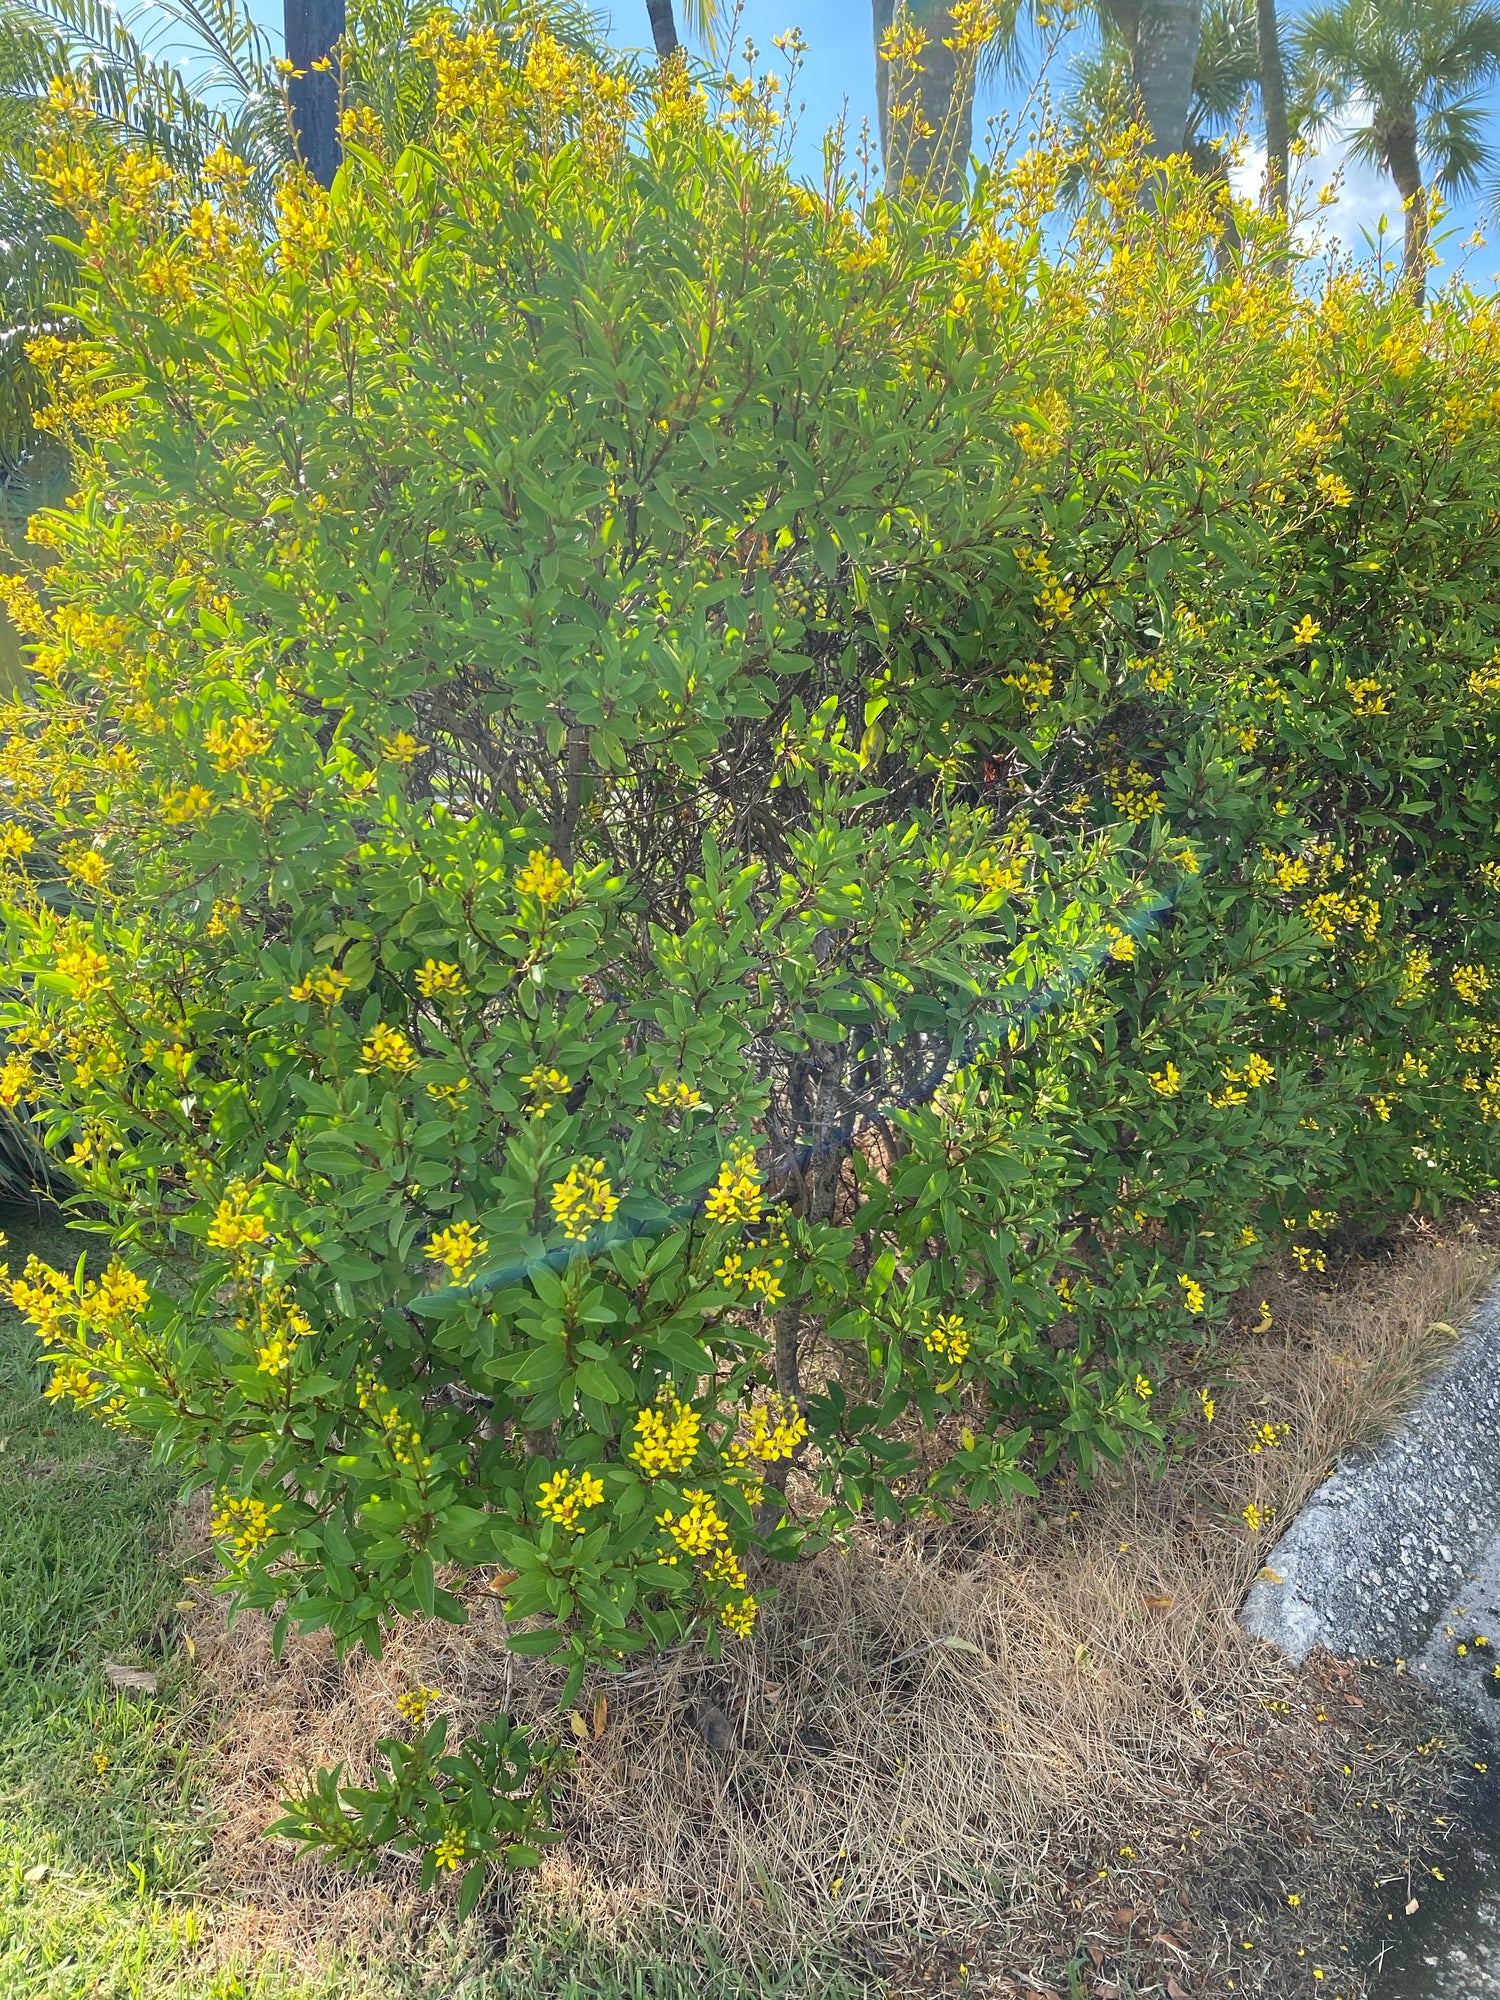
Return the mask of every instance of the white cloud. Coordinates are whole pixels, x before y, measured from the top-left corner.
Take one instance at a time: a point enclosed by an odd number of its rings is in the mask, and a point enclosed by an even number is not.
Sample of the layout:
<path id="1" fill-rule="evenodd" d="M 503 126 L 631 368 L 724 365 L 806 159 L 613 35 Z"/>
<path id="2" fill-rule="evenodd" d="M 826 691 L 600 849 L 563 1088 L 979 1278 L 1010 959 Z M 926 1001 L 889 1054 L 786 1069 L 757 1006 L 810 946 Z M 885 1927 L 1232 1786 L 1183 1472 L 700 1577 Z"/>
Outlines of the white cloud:
<path id="1" fill-rule="evenodd" d="M 1325 135 L 1318 151 L 1293 164 L 1293 202 L 1306 218 L 1300 239 L 1306 253 L 1345 255 L 1362 262 L 1372 255 L 1371 243 L 1380 233 L 1383 218 L 1385 243 L 1396 242 L 1398 255 L 1402 232 L 1401 201 L 1389 176 L 1365 162 L 1346 158 L 1349 134 L 1364 120 L 1357 104 L 1345 119 Z M 1231 178 L 1240 197 L 1258 198 L 1264 180 L 1266 156 L 1264 144 L 1249 145 Z M 1319 195 L 1327 188 L 1334 197 L 1327 206 L 1319 207 Z"/>

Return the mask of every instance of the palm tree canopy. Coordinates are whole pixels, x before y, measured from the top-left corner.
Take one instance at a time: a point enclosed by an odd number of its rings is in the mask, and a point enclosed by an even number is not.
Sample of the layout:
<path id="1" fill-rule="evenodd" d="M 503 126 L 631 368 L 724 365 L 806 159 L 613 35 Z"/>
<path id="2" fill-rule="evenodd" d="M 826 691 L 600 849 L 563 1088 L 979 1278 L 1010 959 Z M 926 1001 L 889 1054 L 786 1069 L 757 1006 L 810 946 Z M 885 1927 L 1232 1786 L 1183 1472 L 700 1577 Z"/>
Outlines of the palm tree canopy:
<path id="1" fill-rule="evenodd" d="M 1293 37 L 1298 90 L 1307 108 L 1304 129 L 1314 135 L 1357 106 L 1369 115 L 1348 134 L 1351 156 L 1388 169 L 1390 134 L 1397 125 L 1409 127 L 1437 185 L 1450 194 L 1474 186 L 1492 156 L 1481 135 L 1485 112 L 1479 96 L 1500 70 L 1500 7 L 1491 0 L 1338 0 L 1307 15 Z"/>

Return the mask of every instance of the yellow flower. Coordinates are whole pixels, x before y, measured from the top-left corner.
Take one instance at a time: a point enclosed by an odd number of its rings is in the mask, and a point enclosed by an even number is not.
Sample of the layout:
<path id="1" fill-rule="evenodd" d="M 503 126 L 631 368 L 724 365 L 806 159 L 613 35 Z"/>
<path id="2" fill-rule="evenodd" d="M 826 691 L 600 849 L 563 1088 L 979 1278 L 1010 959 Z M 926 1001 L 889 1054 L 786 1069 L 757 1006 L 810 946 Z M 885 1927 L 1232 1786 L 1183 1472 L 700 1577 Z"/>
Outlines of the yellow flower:
<path id="1" fill-rule="evenodd" d="M 741 1152 L 730 1161 L 721 1163 L 717 1180 L 705 1199 L 705 1212 L 711 1221 L 722 1223 L 755 1223 L 761 1219 L 763 1195 L 758 1180 L 753 1171 L 753 1157 Z"/>
<path id="2" fill-rule="evenodd" d="M 1135 1379 L 1134 1388 L 1136 1395 L 1142 1402 L 1149 1401 L 1153 1393 L 1153 1387 L 1150 1381 L 1143 1374 L 1138 1373 Z"/>
<path id="3" fill-rule="evenodd" d="M 1341 507 L 1349 505 L 1352 499 L 1352 491 L 1345 481 L 1337 475 L 1326 470 L 1318 471 L 1315 482 L 1316 492 L 1330 506 Z"/>
<path id="4" fill-rule="evenodd" d="M 1267 1517 L 1256 1503 L 1250 1501 L 1242 1511 L 1242 1517 L 1253 1534 L 1261 1532 Z"/>
<path id="5" fill-rule="evenodd" d="M 578 1515 L 602 1503 L 604 1496 L 604 1487 L 601 1479 L 586 1471 L 574 1476 L 567 1468 L 563 1468 L 542 1483 L 538 1498 L 538 1509 L 544 1519 L 554 1522 L 569 1532 L 580 1533 L 584 1530 Z"/>
<path id="6" fill-rule="evenodd" d="M 656 1518 L 657 1525 L 666 1530 L 681 1552 L 694 1556 L 712 1556 L 716 1548 L 728 1542 L 728 1527 L 710 1495 L 704 1491 L 688 1489 L 684 1496 L 689 1503 L 688 1509 L 680 1515 L 669 1508 Z"/>
<path id="7" fill-rule="evenodd" d="M 214 811 L 214 799 L 206 788 L 196 783 L 184 788 L 173 788 L 162 797 L 162 814 L 164 822 L 169 825 L 187 825 L 207 817 Z"/>
<path id="8" fill-rule="evenodd" d="M 1181 1075 L 1176 1066 L 1169 1061 L 1162 1071 L 1151 1073 L 1148 1080 L 1153 1091 L 1164 1097 L 1170 1097 L 1179 1093 L 1181 1086 Z"/>
<path id="9" fill-rule="evenodd" d="M 1478 1007 L 1487 993 L 1493 988 L 1493 977 L 1483 964 L 1464 964 L 1454 968 L 1450 976 L 1453 987 L 1463 1001 L 1471 1007 Z"/>
<path id="10" fill-rule="evenodd" d="M 735 1637 L 748 1638 L 754 1629 L 758 1609 L 757 1600 L 747 1593 L 737 1599 L 731 1600 L 721 1607 L 719 1614 L 722 1623 Z"/>
<path id="11" fill-rule="evenodd" d="M 217 769 L 227 774 L 239 771 L 254 758 L 261 756 L 271 746 L 274 732 L 268 723 L 252 717 L 237 716 L 228 721 L 216 720 L 210 723 L 204 734 L 204 748 Z"/>
<path id="12" fill-rule="evenodd" d="M 269 1506 L 258 1498 L 221 1494 L 216 1497 L 211 1513 L 211 1533 L 216 1539 L 230 1541 L 236 1556 L 242 1560 L 255 1553 L 270 1541 L 273 1535 L 272 1516 L 282 1510 L 279 1502 Z"/>
<path id="13" fill-rule="evenodd" d="M 1205 1307 L 1207 1294 L 1205 1288 L 1189 1275 L 1179 1275 L 1178 1282 L 1184 1294 L 1184 1304 L 1187 1311 L 1194 1314 L 1202 1313 Z"/>
<path id="14" fill-rule="evenodd" d="M 462 971 L 456 963 L 428 958 L 415 975 L 417 987 L 423 997 L 432 998 L 444 995 L 461 995 L 467 990 Z"/>
<path id="15" fill-rule="evenodd" d="M 66 1398 L 80 1405 L 91 1399 L 97 1386 L 88 1367 L 80 1361 L 69 1359 L 58 1363 L 44 1390 L 45 1400 L 56 1403 Z"/>
<path id="16" fill-rule="evenodd" d="M 479 1236 L 473 1223 L 464 1219 L 435 1232 L 428 1242 L 424 1254 L 428 1260 L 442 1263 L 455 1283 L 462 1283 L 472 1268 L 489 1248 L 488 1240 Z"/>
<path id="17" fill-rule="evenodd" d="M 774 1393 L 763 1403 L 754 1406 L 749 1415 L 750 1434 L 745 1447 L 749 1455 L 765 1463 L 791 1458 L 808 1433 L 806 1420 L 789 1399 Z"/>
<path id="18" fill-rule="evenodd" d="M 924 1345 L 928 1350 L 953 1366 L 960 1366 L 970 1349 L 971 1339 L 960 1315 L 940 1315 L 924 1337 Z"/>
<path id="19" fill-rule="evenodd" d="M 425 1724 L 431 1708 L 442 1698 L 441 1690 L 419 1686 L 403 1693 L 397 1700 L 396 1706 L 401 1716 L 415 1728 L 421 1729 Z"/>
<path id="20" fill-rule="evenodd" d="M 704 1100 L 696 1089 L 679 1079 L 663 1079 L 646 1090 L 647 1101 L 660 1108 L 681 1111 L 703 1107 Z"/>
<path id="21" fill-rule="evenodd" d="M 628 1454 L 649 1476 L 680 1473 L 690 1467 L 698 1449 L 701 1418 L 692 1407 L 673 1398 L 667 1407 L 639 1411 L 635 1421 L 637 1437 Z"/>
<path id="22" fill-rule="evenodd" d="M 542 850 L 531 850 L 526 866 L 518 871 L 515 878 L 515 887 L 518 894 L 535 898 L 544 908 L 561 899 L 572 887 L 572 877 L 561 861 Z"/>
<path id="23" fill-rule="evenodd" d="M 26 828 L 14 823 L 0 824 L 0 861 L 20 860 L 33 849 L 35 843 L 33 835 Z"/>
<path id="24" fill-rule="evenodd" d="M 1116 933 L 1112 937 L 1108 952 L 1111 958 L 1126 963 L 1132 962 L 1136 956 L 1136 940 L 1132 935 Z"/>
<path id="25" fill-rule="evenodd" d="M 381 754 L 386 761 L 399 765 L 409 764 L 426 748 L 404 729 L 399 729 L 391 735 L 380 739 Z"/>
<path id="26" fill-rule="evenodd" d="M 330 966 L 318 972 L 309 973 L 290 989 L 290 998 L 297 1002 L 318 1001 L 326 1007 L 334 1005 L 348 989 L 351 983 L 349 977 L 341 971 Z"/>
<path id="27" fill-rule="evenodd" d="M 585 1240 L 596 1223 L 608 1223 L 619 1207 L 619 1198 L 613 1193 L 610 1179 L 603 1177 L 604 1161 L 585 1161 L 570 1167 L 566 1179 L 553 1185 L 552 1206 L 555 1217 L 567 1238 L 577 1241 Z"/>
<path id="28" fill-rule="evenodd" d="M 66 843 L 60 851 L 60 857 L 66 870 L 87 888 L 98 888 L 108 875 L 108 862 L 103 853 L 90 844 L 81 841 Z"/>
<path id="29" fill-rule="evenodd" d="M 56 963 L 58 972 L 73 982 L 76 996 L 81 1002 L 109 989 L 108 959 L 86 943 L 78 942 L 59 952 Z"/>
<path id="30" fill-rule="evenodd" d="M 1199 1389 L 1198 1395 L 1206 1423 L 1211 1425 L 1214 1420 L 1216 1405 L 1214 1399 L 1207 1389 Z"/>
<path id="31" fill-rule="evenodd" d="M 362 1066 L 368 1070 L 385 1069 L 397 1074 L 405 1074 L 415 1067 L 418 1060 L 417 1052 L 403 1031 L 381 1021 L 362 1044 Z"/>
<path id="32" fill-rule="evenodd" d="M 532 1097 L 531 1111 L 537 1116 L 542 1116 L 558 1101 L 565 1097 L 570 1088 L 570 1078 L 558 1069 L 538 1064 L 520 1080 Z"/>
<path id="33" fill-rule="evenodd" d="M 1310 645 L 1321 635 L 1322 629 L 1321 625 L 1309 615 L 1304 615 L 1294 629 L 1292 637 L 1294 643 L 1300 645 Z"/>
<path id="34" fill-rule="evenodd" d="M 271 1234 L 267 1218 L 249 1208 L 252 1192 L 247 1182 L 236 1180 L 231 1182 L 217 1206 L 214 1219 L 209 1227 L 206 1240 L 211 1247 L 229 1251 L 242 1250 L 267 1243 Z"/>
<path id="35" fill-rule="evenodd" d="M 466 1837 L 462 1832 L 453 1831 L 445 1834 L 434 1850 L 434 1859 L 438 1870 L 456 1871 L 464 1860 L 467 1849 Z"/>

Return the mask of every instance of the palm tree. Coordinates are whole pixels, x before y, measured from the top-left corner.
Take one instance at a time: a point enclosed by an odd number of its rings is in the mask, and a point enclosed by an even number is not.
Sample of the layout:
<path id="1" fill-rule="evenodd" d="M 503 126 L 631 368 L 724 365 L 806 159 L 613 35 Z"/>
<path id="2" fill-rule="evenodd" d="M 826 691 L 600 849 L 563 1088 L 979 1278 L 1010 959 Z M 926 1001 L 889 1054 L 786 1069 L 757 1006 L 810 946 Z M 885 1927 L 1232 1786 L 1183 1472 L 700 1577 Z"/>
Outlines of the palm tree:
<path id="1" fill-rule="evenodd" d="M 683 0 L 683 11 L 690 33 L 712 52 L 725 22 L 723 0 Z M 663 61 L 681 46 L 675 19 L 673 0 L 647 0 L 647 10 L 657 57 Z"/>
<path id="2" fill-rule="evenodd" d="M 1403 278 L 1418 300 L 1423 297 L 1429 260 L 1429 188 L 1450 194 L 1473 189 L 1492 156 L 1481 134 L 1486 111 L 1480 95 L 1500 71 L 1500 6 L 1493 0 L 1338 0 L 1307 15 L 1294 39 L 1299 82 L 1310 109 L 1304 128 L 1309 134 L 1329 128 L 1351 111 L 1364 120 L 1346 135 L 1347 156 L 1379 167 L 1393 178 L 1405 211 Z"/>
<path id="3" fill-rule="evenodd" d="M 1275 0 L 1256 0 L 1257 67 L 1267 150 L 1266 192 L 1271 210 L 1281 216 L 1286 214 L 1290 171 L 1290 131 L 1285 70 L 1281 52 L 1279 30 Z"/>

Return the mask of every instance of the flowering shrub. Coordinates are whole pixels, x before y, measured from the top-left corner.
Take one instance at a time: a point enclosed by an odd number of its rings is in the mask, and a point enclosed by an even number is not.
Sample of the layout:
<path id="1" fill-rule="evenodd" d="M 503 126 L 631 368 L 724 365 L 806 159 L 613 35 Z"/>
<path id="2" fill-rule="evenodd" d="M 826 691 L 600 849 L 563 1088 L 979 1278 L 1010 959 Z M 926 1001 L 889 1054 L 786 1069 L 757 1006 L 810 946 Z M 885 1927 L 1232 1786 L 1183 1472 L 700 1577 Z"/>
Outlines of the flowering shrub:
<path id="1" fill-rule="evenodd" d="M 674 65 L 645 84 L 530 30 L 513 44 L 437 20 L 423 34 L 435 106 L 424 144 L 395 156 L 366 106 L 333 194 L 289 182 L 272 246 L 254 233 L 233 161 L 191 209 L 68 108 L 51 159 L 87 241 L 90 339 L 49 357 L 79 495 L 33 530 L 53 566 L 3 588 L 34 642 L 35 700 L 7 717 L 8 1053 L 0 1098 L 30 1108 L 115 1244 L 103 1278 L 30 1268 L 14 1283 L 64 1394 L 202 1470 L 234 1598 L 372 1649 L 395 1615 L 464 1616 L 461 1574 L 488 1568 L 516 1652 L 565 1657 L 568 1681 L 699 1629 L 748 1636 L 774 1559 L 825 1543 L 853 1519 L 1026 1492 L 1035 1473 L 1162 1438 L 1174 1346 L 1198 1343 L 1264 1245 L 1293 1239 L 1315 1269 L 1329 1233 L 1488 1176 L 1496 1127 L 1490 662 L 1494 336 L 1489 307 L 1412 308 L 1347 284 L 1312 302 L 1254 257 L 1221 278 L 1200 253 L 1220 215 L 1191 179 L 1148 208 L 1125 158 L 1058 254 L 1039 233 L 1066 163 L 1037 153 L 981 178 L 963 239 L 848 190 L 798 190 L 778 164 L 773 91 L 751 80 L 713 103 Z M 357 1859 L 395 1838 L 477 1894 L 485 1864 L 537 1851 L 536 1771 L 507 1728 L 448 1753 L 424 1702 L 373 1793 L 322 1780 L 285 1829 Z"/>

